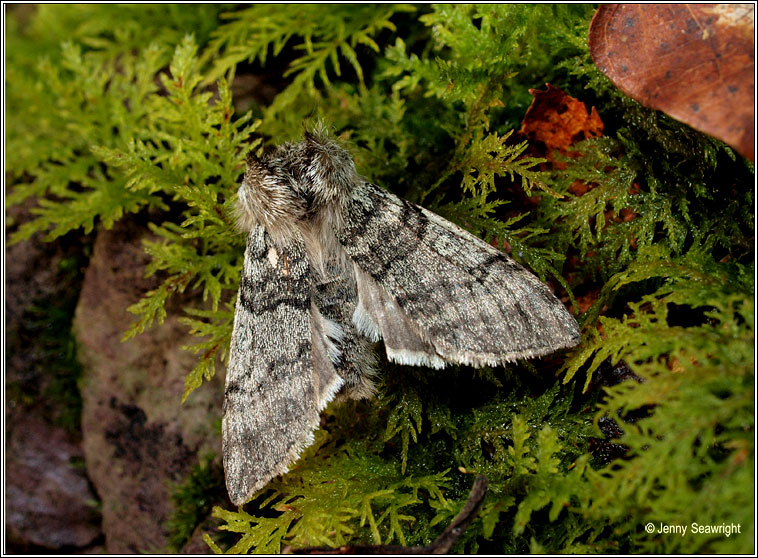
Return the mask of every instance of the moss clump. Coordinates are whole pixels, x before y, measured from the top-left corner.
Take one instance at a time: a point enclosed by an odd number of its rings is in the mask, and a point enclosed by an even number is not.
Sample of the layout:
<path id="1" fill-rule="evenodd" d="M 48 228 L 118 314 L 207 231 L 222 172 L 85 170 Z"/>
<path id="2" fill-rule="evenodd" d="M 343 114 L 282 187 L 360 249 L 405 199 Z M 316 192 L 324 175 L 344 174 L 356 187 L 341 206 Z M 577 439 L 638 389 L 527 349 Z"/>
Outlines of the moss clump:
<path id="1" fill-rule="evenodd" d="M 166 523 L 166 527 L 169 532 L 169 546 L 175 552 L 179 552 L 188 541 L 196 529 L 208 516 L 213 505 L 218 501 L 223 500 L 225 488 L 223 470 L 220 464 L 213 454 L 202 457 L 199 464 L 195 465 L 183 481 L 173 487 L 172 498 L 174 505 L 174 510 L 170 518 Z"/>

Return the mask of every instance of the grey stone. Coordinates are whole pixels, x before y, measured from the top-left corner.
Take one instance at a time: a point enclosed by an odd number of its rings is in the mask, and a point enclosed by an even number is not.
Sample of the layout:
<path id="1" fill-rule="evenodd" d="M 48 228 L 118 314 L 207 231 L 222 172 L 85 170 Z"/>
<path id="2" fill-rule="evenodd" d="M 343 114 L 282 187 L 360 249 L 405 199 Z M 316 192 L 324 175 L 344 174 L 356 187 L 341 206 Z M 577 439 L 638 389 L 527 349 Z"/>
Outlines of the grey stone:
<path id="1" fill-rule="evenodd" d="M 147 261 L 141 242 L 146 233 L 144 227 L 134 227 L 122 221 L 112 230 L 99 232 L 85 277 L 75 319 L 75 332 L 79 347 L 79 357 L 84 369 L 82 385 L 83 410 L 82 423 L 83 445 L 89 476 L 101 499 L 106 551 L 113 553 L 152 552 L 165 550 L 167 543 L 166 520 L 172 512 L 171 489 L 206 453 L 220 453 L 220 435 L 216 426 L 221 416 L 223 393 L 223 374 L 194 392 L 183 406 L 181 402 L 185 377 L 196 362 L 196 356 L 179 348 L 196 341 L 176 319 L 193 294 L 177 295 L 170 301 L 169 313 L 164 325 L 156 325 L 125 343 L 120 339 L 136 317 L 125 310 L 158 284 L 157 280 L 144 278 L 144 265 Z"/>

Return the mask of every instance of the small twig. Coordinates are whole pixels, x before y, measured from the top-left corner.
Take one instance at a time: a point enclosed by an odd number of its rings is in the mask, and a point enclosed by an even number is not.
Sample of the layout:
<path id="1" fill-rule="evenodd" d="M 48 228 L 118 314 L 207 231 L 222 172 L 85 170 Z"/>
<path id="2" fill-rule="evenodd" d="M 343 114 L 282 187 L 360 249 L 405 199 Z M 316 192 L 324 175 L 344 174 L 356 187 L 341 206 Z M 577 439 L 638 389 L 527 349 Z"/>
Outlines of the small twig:
<path id="1" fill-rule="evenodd" d="M 447 528 L 443 532 L 431 545 L 422 548 L 428 549 L 428 553 L 435 554 L 442 554 L 447 553 L 458 539 L 466 530 L 477 514 L 486 494 L 488 483 L 487 478 L 483 475 L 478 475 L 475 481 L 466 503 L 462 509 Z"/>
<path id="2" fill-rule="evenodd" d="M 484 499 L 487 489 L 488 480 L 482 475 L 478 475 L 466 503 L 459 513 L 445 530 L 430 545 L 409 547 L 398 545 L 348 545 L 335 548 L 329 547 L 309 547 L 294 549 L 288 546 L 283 549 L 283 554 L 403 554 L 407 555 L 420 554 L 447 554 L 455 543 L 468 527 L 475 517 Z"/>

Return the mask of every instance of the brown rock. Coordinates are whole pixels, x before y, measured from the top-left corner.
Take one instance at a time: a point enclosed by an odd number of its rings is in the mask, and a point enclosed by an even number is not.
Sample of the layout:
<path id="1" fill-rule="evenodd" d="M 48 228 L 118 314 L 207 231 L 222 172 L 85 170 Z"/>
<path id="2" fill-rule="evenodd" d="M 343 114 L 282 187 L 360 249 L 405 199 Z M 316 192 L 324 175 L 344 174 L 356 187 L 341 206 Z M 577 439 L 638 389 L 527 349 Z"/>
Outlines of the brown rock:
<path id="1" fill-rule="evenodd" d="M 217 527 L 223 522 L 219 519 L 211 516 L 209 516 L 196 527 L 188 541 L 182 547 L 179 552 L 181 554 L 208 554 L 212 551 L 203 538 L 203 536 L 207 534 L 214 538 L 213 533 L 219 533 Z"/>
<path id="2" fill-rule="evenodd" d="M 149 552 L 165 549 L 168 537 L 164 525 L 171 512 L 170 485 L 180 481 L 197 461 L 198 455 L 220 451 L 220 437 L 212 425 L 220 418 L 223 394 L 223 378 L 216 377 L 209 385 L 195 391 L 185 404 L 181 404 L 185 376 L 195 364 L 195 356 L 179 348 L 194 341 L 177 320 L 190 295 L 178 295 L 171 302 L 166 322 L 125 343 L 120 340 L 135 316 L 126 312 L 126 308 L 155 286 L 156 282 L 142 278 L 146 260 L 141 241 L 146 232 L 122 222 L 111 231 L 99 231 L 75 316 L 75 331 L 79 346 L 79 356 L 85 370 L 82 385 L 83 409 L 82 423 L 83 443 L 89 475 L 101 499 L 106 550 L 111 553 Z"/>
<path id="3" fill-rule="evenodd" d="M 49 549 L 82 548 L 91 545 L 100 534 L 100 519 L 94 496 L 89 486 L 83 467 L 75 465 L 83 463 L 83 454 L 75 435 L 67 434 L 62 428 L 51 425 L 36 415 L 16 411 L 9 414 L 5 460 L 5 499 L 6 509 L 5 523 L 9 539 L 18 547 L 38 546 Z"/>
<path id="4" fill-rule="evenodd" d="M 80 437 L 77 431 L 79 409 L 75 379 L 77 369 L 68 351 L 70 321 L 81 279 L 78 267 L 86 262 L 82 240 L 73 233 L 53 243 L 42 242 L 40 233 L 28 240 L 6 247 L 5 256 L 5 391 L 4 518 L 9 552 L 82 551 L 101 538 L 99 511 L 95 496 L 87 479 Z M 25 204 L 7 208 L 7 218 L 15 224 L 5 230 L 8 236 L 19 223 L 27 222 L 32 201 L 28 200 Z"/>

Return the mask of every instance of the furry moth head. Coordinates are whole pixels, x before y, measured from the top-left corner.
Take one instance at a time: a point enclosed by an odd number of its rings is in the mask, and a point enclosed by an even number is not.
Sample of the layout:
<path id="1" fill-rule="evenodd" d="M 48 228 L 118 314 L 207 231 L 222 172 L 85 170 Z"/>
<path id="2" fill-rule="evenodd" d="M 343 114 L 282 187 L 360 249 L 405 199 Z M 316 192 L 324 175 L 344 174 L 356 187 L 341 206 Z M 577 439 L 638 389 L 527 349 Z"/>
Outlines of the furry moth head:
<path id="1" fill-rule="evenodd" d="M 576 321 L 543 283 L 511 258 L 445 219 L 379 188 L 357 174 L 350 154 L 322 132 L 307 133 L 299 144 L 286 144 L 259 158 L 251 156 L 238 196 L 238 222 L 248 237 L 235 315 L 226 383 L 223 424 L 224 464 L 231 501 L 242 505 L 274 477 L 285 472 L 312 441 L 321 410 L 336 397 L 365 398 L 373 393 L 374 362 L 371 343 L 382 340 L 389 361 L 440 368 L 448 364 L 496 365 L 517 359 L 542 355 L 577 344 L 581 336 Z"/>
<path id="2" fill-rule="evenodd" d="M 302 142 L 295 144 L 283 144 L 274 151 L 259 158 L 251 153 L 247 158 L 247 169 L 238 192 L 238 202 L 237 213 L 239 226 L 244 231 L 249 231 L 257 223 L 272 231 L 283 228 L 288 229 L 297 224 L 314 217 L 331 204 L 341 202 L 350 192 L 358 181 L 356 170 L 351 156 L 321 130 L 306 132 Z"/>

